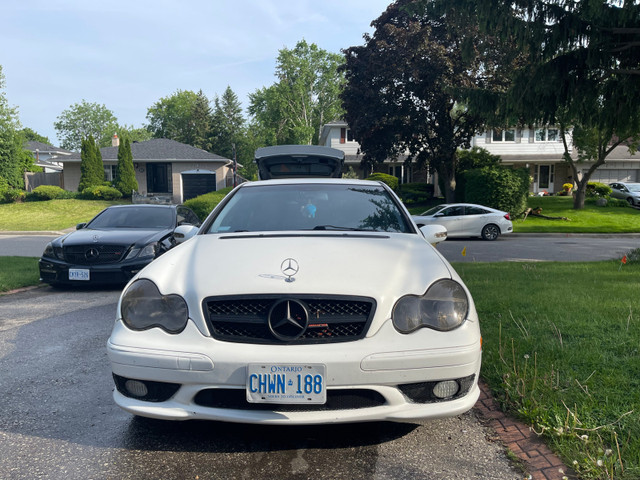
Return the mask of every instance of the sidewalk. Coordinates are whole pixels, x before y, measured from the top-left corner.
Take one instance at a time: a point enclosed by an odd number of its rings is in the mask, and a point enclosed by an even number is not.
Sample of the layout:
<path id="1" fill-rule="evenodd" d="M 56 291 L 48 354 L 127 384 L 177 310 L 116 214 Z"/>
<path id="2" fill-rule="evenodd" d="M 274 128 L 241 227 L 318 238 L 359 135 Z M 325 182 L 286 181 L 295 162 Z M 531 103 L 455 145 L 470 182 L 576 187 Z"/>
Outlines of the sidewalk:
<path id="1" fill-rule="evenodd" d="M 529 427 L 518 421 L 510 418 L 502 412 L 484 381 L 480 380 L 481 395 L 474 408 L 480 419 L 488 425 L 497 435 L 506 448 L 516 456 L 521 461 L 525 468 L 531 480 L 570 480 L 578 478 L 576 474 L 561 461 Z"/>

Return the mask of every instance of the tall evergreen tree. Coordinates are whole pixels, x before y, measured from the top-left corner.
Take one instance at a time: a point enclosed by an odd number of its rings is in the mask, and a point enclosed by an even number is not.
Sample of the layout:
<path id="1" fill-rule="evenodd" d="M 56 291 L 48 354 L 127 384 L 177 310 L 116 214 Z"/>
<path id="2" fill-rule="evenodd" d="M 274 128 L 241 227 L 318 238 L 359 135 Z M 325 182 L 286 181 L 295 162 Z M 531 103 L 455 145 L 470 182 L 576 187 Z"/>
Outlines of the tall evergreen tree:
<path id="1" fill-rule="evenodd" d="M 92 135 L 88 135 L 90 136 L 82 140 L 81 149 L 81 176 L 78 188 L 78 191 L 82 192 L 86 188 L 102 184 L 104 180 L 104 169 L 101 154 Z"/>
<path id="2" fill-rule="evenodd" d="M 209 100 L 203 92 L 202 90 L 199 90 L 193 105 L 192 118 L 192 122 L 194 126 L 193 139 L 193 146 L 204 150 L 211 151 L 211 143 L 209 138 L 210 136 L 212 120 L 212 111 Z"/>
<path id="3" fill-rule="evenodd" d="M 4 91 L 4 78 L 1 65 L 0 68 L 0 177 L 4 179 L 10 187 L 21 189 L 24 188 L 24 181 L 23 174 L 25 170 L 27 158 L 33 161 L 32 155 L 23 149 L 24 136 L 19 132 L 20 126 L 16 109 L 10 106 L 6 98 Z"/>
<path id="4" fill-rule="evenodd" d="M 215 96 L 214 103 L 213 118 L 211 132 L 211 151 L 224 157 L 232 159 L 235 145 L 237 154 L 244 140 L 245 130 L 245 120 L 242 114 L 242 108 L 237 96 L 228 85 L 222 97 Z"/>
<path id="5" fill-rule="evenodd" d="M 118 161 L 116 169 L 116 176 L 114 180 L 114 187 L 120 191 L 123 195 L 123 197 L 130 197 L 133 191 L 138 191 L 138 183 L 135 177 L 135 172 L 133 164 L 133 159 L 130 141 L 126 136 L 119 145 L 117 157 Z"/>

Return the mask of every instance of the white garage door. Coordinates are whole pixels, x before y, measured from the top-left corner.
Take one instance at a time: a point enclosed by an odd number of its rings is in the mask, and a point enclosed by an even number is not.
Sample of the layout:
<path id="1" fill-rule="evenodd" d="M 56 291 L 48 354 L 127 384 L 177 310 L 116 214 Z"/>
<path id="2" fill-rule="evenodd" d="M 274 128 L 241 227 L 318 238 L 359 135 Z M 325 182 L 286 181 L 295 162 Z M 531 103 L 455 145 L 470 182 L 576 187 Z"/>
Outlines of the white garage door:
<path id="1" fill-rule="evenodd" d="M 637 182 L 639 177 L 637 169 L 597 169 L 589 180 L 603 183 L 620 182 Z"/>

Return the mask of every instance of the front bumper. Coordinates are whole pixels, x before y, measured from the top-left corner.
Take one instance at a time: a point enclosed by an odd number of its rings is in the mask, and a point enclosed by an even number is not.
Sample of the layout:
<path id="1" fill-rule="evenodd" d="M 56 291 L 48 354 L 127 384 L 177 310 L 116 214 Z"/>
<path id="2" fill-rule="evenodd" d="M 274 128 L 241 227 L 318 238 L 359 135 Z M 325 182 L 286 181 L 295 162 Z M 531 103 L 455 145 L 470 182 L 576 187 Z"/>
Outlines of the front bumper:
<path id="1" fill-rule="evenodd" d="M 75 265 L 60 261 L 48 258 L 41 258 L 39 262 L 40 280 L 45 283 L 54 284 L 80 285 L 93 284 L 125 284 L 135 275 L 153 260 L 122 262 L 111 264 L 86 266 L 88 265 Z M 69 269 L 82 269 L 89 270 L 89 280 L 69 280 Z"/>
<path id="2" fill-rule="evenodd" d="M 201 419 L 244 423 L 295 424 L 345 423 L 371 421 L 388 421 L 418 423 L 424 420 L 457 415 L 471 409 L 480 395 L 477 383 L 481 362 L 480 336 L 478 326 L 469 322 L 453 334 L 422 330 L 410 335 L 398 334 L 389 320 L 375 335 L 355 342 L 320 345 L 247 345 L 216 341 L 201 334 L 192 322 L 180 335 L 171 336 L 157 329 L 144 332 L 130 332 L 119 321 L 107 345 L 113 372 L 119 387 L 114 390 L 114 399 L 119 406 L 134 415 L 173 420 Z M 319 406 L 306 405 L 302 408 L 269 404 L 251 404 L 244 400 L 248 363 L 326 364 L 326 382 L 328 398 L 336 399 Z M 158 401 L 144 401 L 127 394 L 121 386 L 128 379 L 173 384 L 176 388 Z M 465 383 L 464 392 L 448 400 L 434 399 L 414 392 L 444 380 L 455 380 Z M 459 340 L 443 347 L 443 335 Z M 158 348 L 163 345 L 171 345 L 171 351 Z"/>

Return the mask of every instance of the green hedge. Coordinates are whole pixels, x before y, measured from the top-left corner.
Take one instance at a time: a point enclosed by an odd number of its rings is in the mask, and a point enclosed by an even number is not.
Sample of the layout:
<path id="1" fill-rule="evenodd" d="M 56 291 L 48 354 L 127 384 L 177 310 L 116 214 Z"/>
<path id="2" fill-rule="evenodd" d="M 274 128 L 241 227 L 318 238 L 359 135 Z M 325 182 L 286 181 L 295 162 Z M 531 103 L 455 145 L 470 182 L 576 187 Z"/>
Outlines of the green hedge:
<path id="1" fill-rule="evenodd" d="M 0 177 L 0 203 L 11 203 L 25 198 L 25 193 L 23 190 L 17 189 L 9 185 L 8 183 L 4 178 Z"/>
<path id="2" fill-rule="evenodd" d="M 529 191 L 530 181 L 529 172 L 525 169 L 514 169 L 502 166 L 496 166 L 466 171 L 466 179 L 465 198 L 467 202 L 479 204 L 516 214 L 525 210 Z"/>
<path id="3" fill-rule="evenodd" d="M 25 201 L 45 201 L 57 199 L 66 199 L 75 198 L 75 193 L 73 192 L 67 191 L 58 186 L 50 185 L 42 185 L 35 188 L 30 193 L 26 194 Z"/>
<path id="4" fill-rule="evenodd" d="M 88 187 L 82 190 L 79 198 L 90 200 L 117 200 L 122 198 L 122 193 L 114 187 L 103 185 L 97 185 L 99 186 Z"/>
<path id="5" fill-rule="evenodd" d="M 585 193 L 586 197 L 608 197 L 612 193 L 612 189 L 606 184 L 599 182 L 588 182 Z"/>
<path id="6" fill-rule="evenodd" d="M 232 189 L 232 187 L 228 187 L 223 189 L 205 194 L 188 200 L 184 202 L 184 205 L 192 209 L 200 219 L 202 222 L 218 204 Z"/>
<path id="7" fill-rule="evenodd" d="M 407 205 L 425 203 L 429 201 L 433 197 L 434 191 L 434 185 L 423 182 L 416 183 L 406 183 L 399 186 L 398 193 L 402 200 Z"/>
<path id="8" fill-rule="evenodd" d="M 381 181 L 389 186 L 392 190 L 396 191 L 398 190 L 399 182 L 398 178 L 394 176 L 378 172 L 376 172 L 366 178 L 366 180 L 377 181 Z"/>

